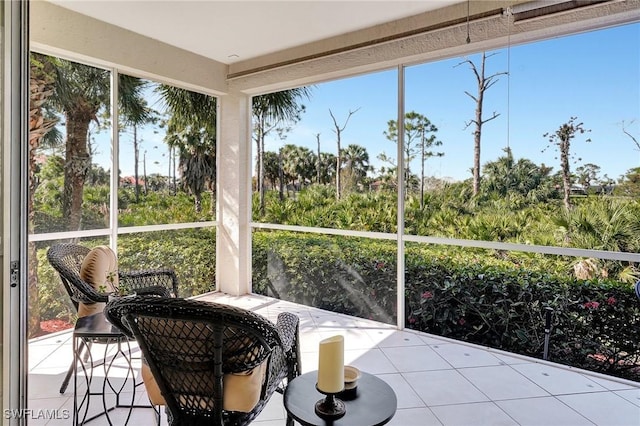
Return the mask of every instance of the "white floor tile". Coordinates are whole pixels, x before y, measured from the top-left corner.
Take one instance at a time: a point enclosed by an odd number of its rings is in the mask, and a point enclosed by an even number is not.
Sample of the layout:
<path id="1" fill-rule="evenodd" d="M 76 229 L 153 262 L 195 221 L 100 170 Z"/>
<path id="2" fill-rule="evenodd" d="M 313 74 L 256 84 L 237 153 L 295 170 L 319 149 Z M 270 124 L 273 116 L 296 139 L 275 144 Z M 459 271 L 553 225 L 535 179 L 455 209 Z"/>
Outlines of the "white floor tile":
<path id="1" fill-rule="evenodd" d="M 255 420 L 258 421 L 279 421 L 284 425 L 286 417 L 286 412 L 284 408 L 282 395 L 278 393 L 274 393 L 269 401 L 269 403 L 264 407 L 262 411 Z"/>
<path id="2" fill-rule="evenodd" d="M 528 364 L 532 362 L 530 359 L 527 359 L 519 357 L 511 356 L 498 352 L 494 351 L 490 351 L 493 355 L 502 361 L 505 365 Z"/>
<path id="3" fill-rule="evenodd" d="M 319 361 L 318 352 L 315 352 L 301 352 L 301 366 L 302 374 L 312 371 L 318 370 Z M 349 363 L 346 361 L 345 359 L 345 363 Z"/>
<path id="4" fill-rule="evenodd" d="M 445 426 L 518 426 L 517 422 L 502 410 L 494 402 L 483 402 L 479 403 L 460 404 L 432 407 L 431 409 L 441 422 Z"/>
<path id="5" fill-rule="evenodd" d="M 355 319 L 343 316 L 337 315 L 311 315 L 317 327 L 318 331 L 323 332 L 342 331 L 349 328 L 357 328 L 357 324 Z"/>
<path id="6" fill-rule="evenodd" d="M 38 373 L 33 372 L 29 374 L 28 390 L 29 398 L 32 399 L 40 399 L 55 398 L 63 396 L 59 392 L 60 387 L 66 374 L 66 369 L 59 369 L 57 370 L 38 370 Z M 73 377 L 71 377 L 66 393 L 67 395 L 72 394 L 73 388 Z"/>
<path id="7" fill-rule="evenodd" d="M 610 392 L 598 392 L 589 394 L 579 394 L 558 396 L 557 398 L 581 414 L 594 423 L 601 426 L 636 426 L 640 425 L 640 408 L 622 397 Z"/>
<path id="8" fill-rule="evenodd" d="M 387 347 L 410 346 L 418 346 L 425 345 L 421 338 L 414 333 L 409 332 L 383 328 L 372 328 L 366 330 L 367 333 L 378 347 Z"/>
<path id="9" fill-rule="evenodd" d="M 397 399 L 397 409 L 426 407 L 424 403 L 401 374 L 385 374 L 377 376 L 389 384 L 395 392 Z"/>
<path id="10" fill-rule="evenodd" d="M 618 379 L 613 377 L 611 379 L 603 378 L 598 376 L 590 375 L 585 374 L 585 378 L 586 377 L 593 381 L 597 383 L 606 389 L 615 391 L 620 390 L 640 389 L 637 383 L 625 383 L 629 381 L 620 380 L 616 380 Z"/>
<path id="11" fill-rule="evenodd" d="M 350 364 L 355 366 L 361 370 L 375 375 L 382 374 L 397 373 L 398 371 L 394 365 L 389 360 L 380 349 L 372 349 L 370 350 L 351 350 L 345 351 L 344 360 L 346 364 Z"/>
<path id="12" fill-rule="evenodd" d="M 422 400 L 430 407 L 441 405 L 447 405 L 489 401 L 487 397 L 455 370 L 437 370 L 432 371 L 405 373 L 403 375 L 407 381 Z"/>
<path id="13" fill-rule="evenodd" d="M 582 425 L 623 426 L 640 426 L 640 386 L 632 382 L 547 365 L 534 359 L 510 354 L 410 330 L 399 331 L 392 325 L 347 316 L 260 296 L 233 297 L 219 294 L 205 298 L 221 303 L 244 307 L 275 321 L 278 314 L 285 311 L 294 313 L 300 317 L 301 359 L 303 373 L 318 369 L 318 344 L 322 338 L 337 334 L 345 335 L 345 363 L 354 365 L 363 371 L 377 375 L 391 385 L 398 398 L 398 411 L 389 424 L 393 426 L 460 425 L 477 426 L 481 425 L 564 426 Z M 73 389 L 72 382 L 64 396 L 57 392 L 71 361 L 71 331 L 31 341 L 29 345 L 29 409 L 58 410 L 59 417 L 65 409 L 71 414 Z M 281 395 L 275 395 L 254 424 L 258 426 L 283 426 L 286 418 Z M 135 408 L 128 425 L 144 426 L 156 424 L 152 409 Z M 69 419 L 32 419 L 29 425 L 67 426 L 71 423 Z M 119 408 L 112 413 L 113 424 L 122 424 L 129 411 Z M 126 370 L 118 366 L 109 373 L 115 382 L 121 381 Z M 142 386 L 136 389 L 136 404 L 149 403 Z M 93 388 L 100 388 L 100 377 L 104 375 L 103 367 L 96 367 Z M 104 345 L 95 345 L 93 352 L 96 361 L 104 356 Z M 94 426 L 107 426 L 106 418 L 101 417 L 90 423 Z M 99 411 L 101 403 L 97 396 L 90 410 Z M 166 426 L 166 416 L 163 411 L 162 426 Z M 86 387 L 80 379 L 79 390 Z M 140 367 L 137 359 L 133 367 Z"/>
<path id="14" fill-rule="evenodd" d="M 442 339 L 437 336 L 428 334 L 424 334 L 419 336 L 424 343 L 429 345 L 436 344 L 441 344 L 448 343 L 447 341 Z"/>
<path id="15" fill-rule="evenodd" d="M 31 405 L 27 407 L 33 411 L 23 413 L 23 415 L 27 420 L 29 425 L 36 425 L 55 424 L 59 425 L 63 424 L 67 425 L 71 424 L 72 411 L 67 402 L 71 398 L 56 398 L 46 398 L 38 399 L 37 405 Z M 3 415 L 3 419 L 8 419 L 6 411 Z"/>
<path id="16" fill-rule="evenodd" d="M 303 352 L 317 352 L 319 347 L 319 342 L 324 339 L 323 335 L 314 328 L 310 329 L 300 330 L 299 336 L 300 350 Z"/>
<path id="17" fill-rule="evenodd" d="M 331 331 L 322 331 L 319 333 L 321 338 L 324 339 L 338 335 L 344 336 L 344 350 L 355 350 L 362 349 L 367 350 L 375 346 L 373 341 L 364 330 L 356 328 L 348 328 L 344 329 Z M 317 346 L 314 350 L 318 350 Z"/>
<path id="18" fill-rule="evenodd" d="M 548 396 L 547 392 L 509 366 L 491 366 L 487 367 L 479 367 L 459 369 L 458 371 L 486 395 L 494 401 L 508 399 Z"/>
<path id="19" fill-rule="evenodd" d="M 388 424 L 390 426 L 442 426 L 442 423 L 438 420 L 430 409 L 426 408 L 411 408 L 409 409 L 399 409 Z"/>
<path id="20" fill-rule="evenodd" d="M 409 372 L 435 370 L 450 369 L 453 367 L 426 344 L 421 346 L 391 347 L 381 349 L 393 364 L 399 372 Z"/>
<path id="21" fill-rule="evenodd" d="M 635 405 L 639 407 L 640 407 L 640 388 L 634 388 L 636 389 L 632 389 L 617 391 L 614 392 L 615 394 L 624 398 Z"/>
<path id="22" fill-rule="evenodd" d="M 440 344 L 429 346 L 444 359 L 455 368 L 473 367 L 501 365 L 501 361 L 496 357 L 487 351 L 464 345 L 456 344 Z"/>
<path id="23" fill-rule="evenodd" d="M 542 364 L 536 364 L 533 363 L 510 366 L 553 395 L 576 393 L 596 392 L 606 390 L 602 386 L 584 376 L 562 368 L 557 368 Z"/>
<path id="24" fill-rule="evenodd" d="M 594 424 L 574 410 L 554 397 L 543 397 L 539 398 L 528 398 L 500 401 L 495 402 L 500 407 L 522 426 L 585 426 Z"/>

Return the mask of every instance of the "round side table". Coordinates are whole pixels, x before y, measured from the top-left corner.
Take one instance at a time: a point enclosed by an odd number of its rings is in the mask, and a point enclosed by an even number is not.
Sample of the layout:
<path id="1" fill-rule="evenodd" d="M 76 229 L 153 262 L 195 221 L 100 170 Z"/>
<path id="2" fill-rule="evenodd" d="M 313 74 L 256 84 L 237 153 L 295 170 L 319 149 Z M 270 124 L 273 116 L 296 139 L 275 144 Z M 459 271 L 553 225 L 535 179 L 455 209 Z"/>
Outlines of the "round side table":
<path id="1" fill-rule="evenodd" d="M 397 406 L 397 398 L 392 388 L 384 381 L 370 374 L 363 372 L 358 382 L 356 397 L 343 399 L 346 407 L 346 412 L 344 416 L 334 421 L 327 421 L 315 414 L 315 403 L 325 396 L 316 390 L 317 370 L 297 377 L 288 384 L 284 394 L 284 405 L 287 412 L 297 421 L 305 426 L 323 426 L 327 425 L 338 426 L 377 426 L 387 424 L 395 414 Z"/>

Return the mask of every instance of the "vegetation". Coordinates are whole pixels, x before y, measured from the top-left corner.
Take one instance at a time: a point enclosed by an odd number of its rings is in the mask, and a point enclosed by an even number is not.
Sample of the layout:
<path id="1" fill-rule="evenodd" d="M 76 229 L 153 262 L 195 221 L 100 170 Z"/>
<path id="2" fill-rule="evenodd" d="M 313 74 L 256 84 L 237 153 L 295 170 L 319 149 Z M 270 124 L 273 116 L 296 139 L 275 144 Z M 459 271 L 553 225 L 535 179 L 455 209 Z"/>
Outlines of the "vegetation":
<path id="1" fill-rule="evenodd" d="M 577 117 L 571 117 L 568 122 L 563 124 L 553 133 L 545 133 L 544 136 L 548 138 L 549 146 L 555 146 L 560 156 L 560 169 L 562 174 L 563 194 L 563 201 L 566 209 L 569 210 L 571 207 L 570 199 L 572 180 L 570 169 L 570 160 L 572 156 L 570 149 L 571 141 L 579 134 L 591 131 L 584 129 L 583 123 L 576 123 Z M 590 138 L 585 141 L 590 143 Z"/>
<path id="2" fill-rule="evenodd" d="M 486 52 L 482 52 L 479 68 L 474 62 L 469 59 L 464 60 L 460 65 L 466 63 L 474 74 L 477 86 L 477 91 L 476 95 L 466 92 L 464 93 L 473 100 L 476 106 L 475 111 L 474 118 L 467 123 L 467 127 L 473 125 L 474 129 L 473 133 L 474 137 L 474 154 L 473 177 L 473 195 L 477 196 L 480 190 L 481 173 L 480 175 L 481 161 L 481 151 L 482 129 L 484 124 L 497 118 L 500 114 L 494 111 L 490 118 L 483 117 L 484 99 L 487 90 L 497 83 L 499 76 L 507 74 L 506 72 L 498 72 L 486 77 L 486 59 L 494 55 L 492 54 L 487 55 Z"/>
<path id="3" fill-rule="evenodd" d="M 541 358 L 543 353 L 545 308 L 553 309 L 553 325 L 550 337 L 549 359 L 556 362 L 636 380 L 640 379 L 640 349 L 637 344 L 640 338 L 640 307 L 630 286 L 613 280 L 598 278 L 582 280 L 570 276 L 562 265 L 568 265 L 572 259 L 554 259 L 538 255 L 503 253 L 495 251 L 409 244 L 406 249 L 405 275 L 406 323 L 410 328 L 525 355 Z M 396 322 L 396 242 L 370 241 L 356 238 L 308 235 L 279 232 L 259 232 L 254 234 L 253 251 L 254 291 L 307 305 L 390 323 Z"/>
<path id="4" fill-rule="evenodd" d="M 569 166 L 571 140 L 587 131 L 574 117 L 544 138 L 560 153 L 560 172 L 525 158 L 516 159 L 508 147 L 500 157 L 480 165 L 480 126 L 490 120 L 476 114 L 473 177 L 462 182 L 448 182 L 424 175 L 425 161 L 440 154 L 436 125 L 416 110 L 406 114 L 402 126 L 390 119 L 385 137 L 397 143 L 400 128 L 404 129 L 404 176 L 399 176 L 397 163 L 383 158 L 390 165 L 374 171 L 366 148 L 355 143 L 342 147 L 342 134 L 355 110 L 340 122 L 329 109 L 336 133 L 337 154 L 326 153 L 315 151 L 289 142 L 275 153 L 264 150 L 264 135 L 274 130 L 284 139 L 290 125 L 298 121 L 305 108 L 299 103 L 311 93 L 305 88 L 254 98 L 255 138 L 258 159 L 253 206 L 253 220 L 288 225 L 385 233 L 397 233 L 398 191 L 405 195 L 405 234 L 423 236 L 640 253 L 640 168 L 630 169 L 617 183 L 600 175 L 596 164 L 578 166 L 573 174 Z M 638 379 L 638 306 L 630 285 L 640 277 L 638 264 L 626 261 L 544 255 L 407 242 L 405 265 L 406 324 L 412 328 L 533 356 L 541 356 L 543 311 L 550 307 L 554 313 L 551 360 Z M 106 72 L 64 62 L 34 57 L 32 77 L 30 230 L 37 233 L 110 228 L 110 172 L 92 162 L 89 124 L 107 120 Z M 390 323 L 396 323 L 397 242 L 255 230 L 253 241 L 253 290 L 300 303 Z M 210 97 L 166 86 L 157 87 L 166 105 L 165 142 L 179 158 L 180 179 L 159 175 L 144 177 L 145 192 L 140 192 L 137 167 L 139 146 L 134 142 L 136 170 L 133 184 L 119 178 L 118 217 L 120 227 L 208 221 L 215 219 L 216 139 L 216 101 Z M 213 290 L 215 281 L 215 229 L 207 228 L 125 234 L 118 237 L 119 270 L 171 267 L 178 273 L 181 297 Z M 47 242 L 32 244 L 29 287 L 40 291 L 31 307 L 30 332 L 36 330 L 39 319 L 73 318 L 74 312 L 59 281 L 46 261 Z M 123 124 L 134 129 L 155 115 L 140 97 L 143 80 L 120 78 Z M 481 110 L 482 95 L 501 73 L 484 77 L 484 57 L 481 71 L 467 61 L 478 78 L 479 95 L 473 98 Z M 57 118 L 65 117 L 66 133 L 56 137 L 54 124 Z M 105 243 L 105 237 L 81 240 L 89 246 Z M 419 173 L 409 167 L 415 157 L 422 162 Z M 576 182 L 581 184 L 581 194 L 572 190 Z"/>

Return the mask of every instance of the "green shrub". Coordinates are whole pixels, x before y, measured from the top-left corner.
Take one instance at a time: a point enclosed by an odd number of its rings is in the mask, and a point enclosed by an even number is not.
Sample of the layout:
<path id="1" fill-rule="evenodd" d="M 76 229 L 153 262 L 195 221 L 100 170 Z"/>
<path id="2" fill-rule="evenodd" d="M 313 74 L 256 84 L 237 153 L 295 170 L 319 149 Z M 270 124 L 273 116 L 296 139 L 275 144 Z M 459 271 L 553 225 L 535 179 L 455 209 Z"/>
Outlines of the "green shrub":
<path id="1" fill-rule="evenodd" d="M 178 278 L 180 297 L 187 297 L 215 290 L 215 230 L 208 228 L 188 229 L 176 231 L 166 231 L 120 236 L 119 241 L 118 260 L 120 269 L 129 270 L 169 268 L 174 270 Z"/>
<path id="2" fill-rule="evenodd" d="M 47 259 L 45 250 L 38 250 L 38 288 L 40 315 L 40 321 L 56 319 L 60 319 L 71 322 L 76 320 L 76 311 L 56 271 L 50 265 Z"/>
<path id="3" fill-rule="evenodd" d="M 395 324 L 396 280 L 395 258 L 396 254 L 395 246 L 386 242 L 369 242 L 364 250 L 362 244 L 355 238 L 335 238 L 323 235 L 294 235 L 290 233 L 274 232 L 255 232 L 253 242 L 253 288 L 254 292 L 280 298 L 298 303 L 365 318 L 369 318 Z"/>
<path id="4" fill-rule="evenodd" d="M 406 323 L 409 328 L 539 358 L 543 356 L 545 308 L 553 309 L 553 325 L 550 337 L 549 359 L 555 362 L 636 380 L 640 379 L 640 304 L 629 285 L 609 280 L 577 280 L 565 272 L 570 259 L 545 260 L 541 255 L 493 252 L 486 250 L 412 244 L 406 248 L 405 281 Z M 253 242 L 253 287 L 256 292 L 311 306 L 365 318 L 394 323 L 396 315 L 396 250 L 394 241 L 372 241 L 355 238 L 320 235 L 305 235 L 282 232 L 255 232 Z"/>

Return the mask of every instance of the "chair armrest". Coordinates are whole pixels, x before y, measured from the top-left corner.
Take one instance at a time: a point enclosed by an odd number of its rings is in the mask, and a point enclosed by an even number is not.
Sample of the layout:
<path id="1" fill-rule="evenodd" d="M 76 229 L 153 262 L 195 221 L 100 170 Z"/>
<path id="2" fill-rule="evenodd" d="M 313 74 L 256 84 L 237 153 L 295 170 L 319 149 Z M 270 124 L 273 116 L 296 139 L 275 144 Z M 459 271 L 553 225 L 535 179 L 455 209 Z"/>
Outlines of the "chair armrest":
<path id="1" fill-rule="evenodd" d="M 299 319 L 296 315 L 286 312 L 278 314 L 276 325 L 281 340 L 283 345 L 283 350 L 288 353 L 297 346 L 298 341 Z"/>
<path id="2" fill-rule="evenodd" d="M 82 304 L 83 303 L 88 305 L 96 303 L 107 302 L 108 300 L 108 293 L 99 292 L 91 285 L 77 276 L 66 277 L 70 283 L 70 288 L 73 294 L 71 298 Z"/>
<path id="3" fill-rule="evenodd" d="M 173 296 L 178 298 L 178 282 L 177 277 L 174 271 L 170 269 L 158 269 L 154 270 L 128 271 L 119 271 L 119 283 L 128 287 L 133 291 L 139 294 L 149 294 L 160 295 L 168 297 Z"/>
<path id="4" fill-rule="evenodd" d="M 161 286 L 153 286 L 149 287 L 140 288 L 135 290 L 136 295 L 147 295 L 158 296 L 162 297 L 169 298 L 173 297 L 173 294 L 171 290 L 165 287 Z"/>

